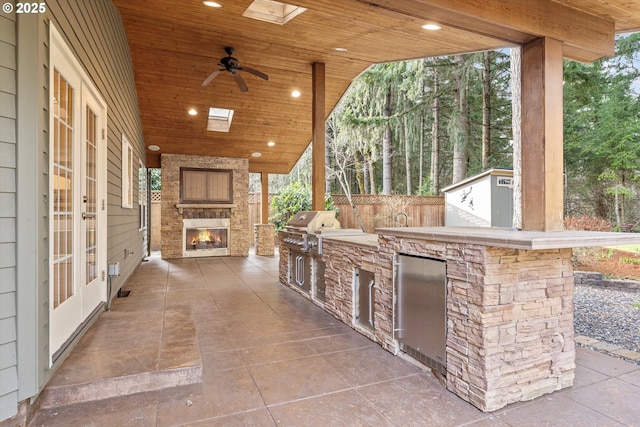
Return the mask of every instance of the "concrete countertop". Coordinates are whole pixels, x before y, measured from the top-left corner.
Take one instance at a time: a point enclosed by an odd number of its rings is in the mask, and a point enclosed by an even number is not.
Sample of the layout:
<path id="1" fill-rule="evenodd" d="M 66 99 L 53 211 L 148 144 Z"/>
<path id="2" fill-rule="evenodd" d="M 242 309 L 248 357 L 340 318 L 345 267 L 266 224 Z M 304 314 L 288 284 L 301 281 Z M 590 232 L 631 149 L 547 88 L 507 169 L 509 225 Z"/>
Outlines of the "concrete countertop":
<path id="1" fill-rule="evenodd" d="M 396 227 L 392 228 L 378 228 L 374 231 L 380 235 L 454 243 L 475 244 L 488 246 L 532 250 L 538 250 L 598 246 L 607 246 L 627 244 L 640 244 L 640 233 L 591 232 L 587 231 L 560 231 L 552 232 L 530 231 L 520 231 L 502 228 L 474 227 Z"/>
<path id="2" fill-rule="evenodd" d="M 346 243 L 358 246 L 370 248 L 378 248 L 378 234 L 366 233 L 361 234 L 349 235 L 322 236 L 324 241 L 337 242 Z"/>

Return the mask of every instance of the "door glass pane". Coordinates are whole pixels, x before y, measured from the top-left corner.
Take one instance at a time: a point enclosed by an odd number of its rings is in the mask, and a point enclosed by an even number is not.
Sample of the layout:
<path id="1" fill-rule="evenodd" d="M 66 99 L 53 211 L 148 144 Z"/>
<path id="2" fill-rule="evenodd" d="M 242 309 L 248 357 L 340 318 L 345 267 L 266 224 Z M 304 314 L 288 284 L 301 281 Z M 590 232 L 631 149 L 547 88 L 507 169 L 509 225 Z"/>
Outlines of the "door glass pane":
<path id="1" fill-rule="evenodd" d="M 85 284 L 89 284 L 97 277 L 96 258 L 96 251 L 97 241 L 96 237 L 97 219 L 97 202 L 96 198 L 97 192 L 96 154 L 97 150 L 97 130 L 96 126 L 97 118 L 96 114 L 87 105 L 86 112 L 85 165 L 86 172 L 85 181 L 84 207 L 86 215 L 85 225 L 86 229 L 84 246 L 85 250 Z"/>
<path id="2" fill-rule="evenodd" d="M 58 71 L 54 70 L 53 145 L 52 159 L 53 163 L 52 179 L 53 223 L 54 228 L 53 233 L 53 269 L 52 273 L 54 290 L 54 309 L 60 305 L 74 294 L 73 283 L 73 247 L 72 243 L 73 229 L 73 188 L 72 183 L 74 171 L 73 167 L 72 150 L 71 151 L 74 130 L 71 120 L 73 113 L 73 89 Z"/>

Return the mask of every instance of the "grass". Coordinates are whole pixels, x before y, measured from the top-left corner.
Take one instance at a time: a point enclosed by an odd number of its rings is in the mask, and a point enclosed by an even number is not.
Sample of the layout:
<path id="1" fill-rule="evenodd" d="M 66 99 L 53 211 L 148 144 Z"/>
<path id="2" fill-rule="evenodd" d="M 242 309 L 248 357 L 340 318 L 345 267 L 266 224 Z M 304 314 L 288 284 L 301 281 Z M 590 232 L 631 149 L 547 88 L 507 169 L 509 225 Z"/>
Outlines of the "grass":
<path id="1" fill-rule="evenodd" d="M 624 258 L 620 258 L 620 262 L 627 264 L 640 265 L 640 259 L 636 258 L 632 258 L 622 257 Z"/>
<path id="2" fill-rule="evenodd" d="M 614 252 L 614 249 L 610 248 L 607 248 L 606 252 L 603 247 L 603 250 L 598 252 L 596 255 L 597 259 L 600 260 L 609 260 L 612 256 Z"/>
<path id="3" fill-rule="evenodd" d="M 640 244 L 628 244 L 626 245 L 610 246 L 609 248 L 630 252 L 635 252 L 640 253 Z"/>

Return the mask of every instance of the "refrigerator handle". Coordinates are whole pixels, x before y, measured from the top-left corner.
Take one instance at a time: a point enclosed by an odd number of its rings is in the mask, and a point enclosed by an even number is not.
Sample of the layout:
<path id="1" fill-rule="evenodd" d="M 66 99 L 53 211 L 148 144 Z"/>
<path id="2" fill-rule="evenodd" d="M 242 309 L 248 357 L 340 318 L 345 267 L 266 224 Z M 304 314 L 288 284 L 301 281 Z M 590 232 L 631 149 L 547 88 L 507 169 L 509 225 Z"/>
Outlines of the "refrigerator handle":
<path id="1" fill-rule="evenodd" d="M 371 280 L 368 285 L 369 289 L 369 305 L 368 303 L 369 309 L 369 324 L 372 328 L 374 327 L 373 316 L 373 309 L 374 311 L 373 302 L 373 289 L 375 285 L 375 281 Z"/>

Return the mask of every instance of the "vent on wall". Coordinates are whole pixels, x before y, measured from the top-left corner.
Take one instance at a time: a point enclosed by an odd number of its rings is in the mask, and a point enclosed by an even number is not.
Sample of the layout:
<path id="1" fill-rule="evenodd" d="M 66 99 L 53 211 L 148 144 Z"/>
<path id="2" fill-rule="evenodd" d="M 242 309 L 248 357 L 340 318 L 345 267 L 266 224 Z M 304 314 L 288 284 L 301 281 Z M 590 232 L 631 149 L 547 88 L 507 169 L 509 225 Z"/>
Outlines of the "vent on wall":
<path id="1" fill-rule="evenodd" d="M 446 366 L 442 363 L 434 359 L 423 354 L 419 351 L 405 344 L 401 344 L 399 348 L 407 354 L 432 369 L 438 372 L 445 377 L 447 376 Z"/>
<path id="2" fill-rule="evenodd" d="M 287 4 L 271 0 L 254 0 L 252 4 L 247 8 L 243 14 L 243 16 L 276 24 L 283 25 L 307 10 L 306 8 Z"/>

